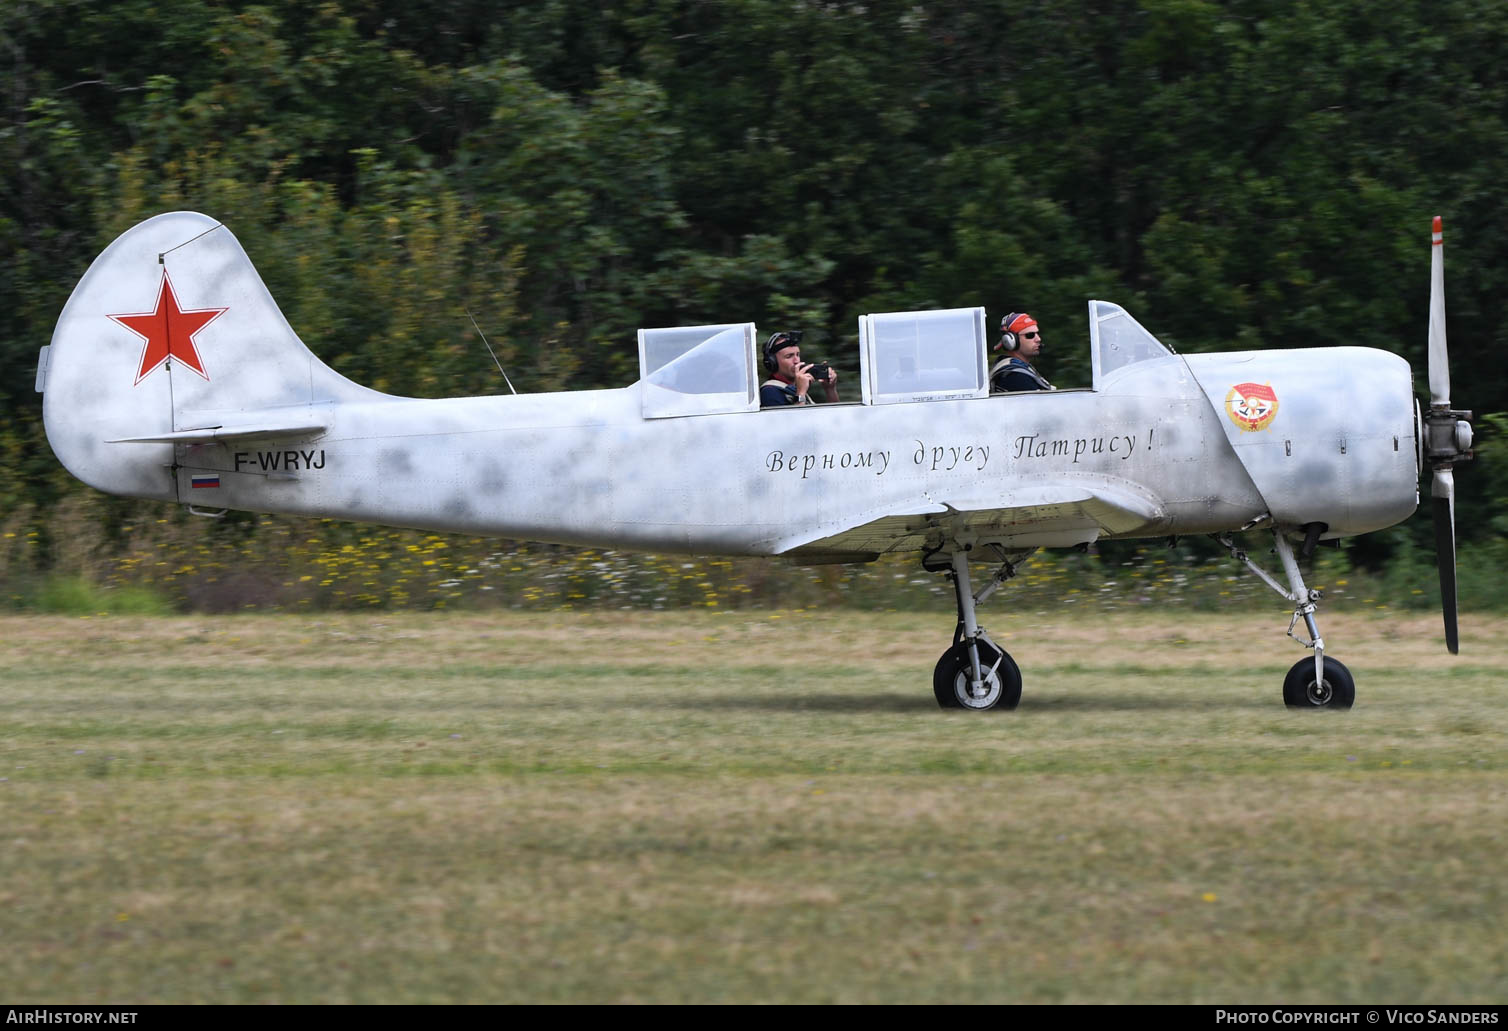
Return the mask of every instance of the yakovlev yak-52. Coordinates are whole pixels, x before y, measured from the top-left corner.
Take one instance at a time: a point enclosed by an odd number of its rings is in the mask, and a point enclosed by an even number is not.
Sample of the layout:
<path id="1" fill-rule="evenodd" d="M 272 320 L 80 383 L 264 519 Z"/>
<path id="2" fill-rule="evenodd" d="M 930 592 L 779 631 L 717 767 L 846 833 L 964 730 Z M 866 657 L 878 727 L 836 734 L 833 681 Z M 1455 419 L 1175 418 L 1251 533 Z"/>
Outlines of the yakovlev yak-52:
<path id="1" fill-rule="evenodd" d="M 934 694 L 944 708 L 1014 709 L 1023 689 L 1018 664 L 979 627 L 975 611 L 1035 549 L 1081 547 L 1098 540 L 1213 534 L 1295 608 L 1287 633 L 1312 650 L 1288 672 L 1282 691 L 1289 706 L 1349 708 L 1356 692 L 1350 672 L 1326 652 L 1297 559 L 1323 542 L 1393 526 L 1416 510 L 1421 468 L 1430 466 L 1448 647 L 1457 651 L 1452 465 L 1470 456 L 1470 413 L 1450 409 L 1439 220 L 1435 219 L 1429 340 L 1430 409 L 1421 413 L 1406 360 L 1382 350 L 1348 347 L 1177 355 L 1114 303 L 1088 301 L 1093 387 L 991 395 L 983 308 L 872 314 L 859 319 L 861 400 L 760 411 L 763 356 L 753 323 L 640 330 L 640 381 L 620 389 L 436 399 L 394 397 L 355 384 L 321 362 L 291 329 L 230 229 L 199 213 L 173 212 L 143 222 L 110 244 L 78 283 L 40 360 L 38 378 L 50 446 L 74 476 L 109 494 L 182 503 L 205 515 L 233 509 L 342 519 L 565 544 L 709 555 L 784 556 L 802 563 L 864 562 L 889 552 L 919 552 L 924 568 L 950 576 L 959 608 L 953 642 L 934 668 Z M 1230 535 L 1270 529 L 1283 579 L 1256 567 Z M 971 585 L 971 560 L 999 566 L 977 593 Z"/>

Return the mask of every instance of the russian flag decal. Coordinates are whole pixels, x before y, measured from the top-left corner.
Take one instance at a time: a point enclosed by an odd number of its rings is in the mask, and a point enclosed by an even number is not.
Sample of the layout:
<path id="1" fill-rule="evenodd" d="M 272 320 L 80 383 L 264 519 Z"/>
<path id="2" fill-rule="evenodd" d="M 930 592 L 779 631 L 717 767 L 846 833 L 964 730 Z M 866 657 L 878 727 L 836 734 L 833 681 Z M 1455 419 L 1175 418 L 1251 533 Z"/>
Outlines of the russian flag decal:
<path id="1" fill-rule="evenodd" d="M 202 488 L 216 488 L 220 487 L 220 478 L 217 473 L 207 475 L 191 475 L 191 488 L 195 489 Z"/>

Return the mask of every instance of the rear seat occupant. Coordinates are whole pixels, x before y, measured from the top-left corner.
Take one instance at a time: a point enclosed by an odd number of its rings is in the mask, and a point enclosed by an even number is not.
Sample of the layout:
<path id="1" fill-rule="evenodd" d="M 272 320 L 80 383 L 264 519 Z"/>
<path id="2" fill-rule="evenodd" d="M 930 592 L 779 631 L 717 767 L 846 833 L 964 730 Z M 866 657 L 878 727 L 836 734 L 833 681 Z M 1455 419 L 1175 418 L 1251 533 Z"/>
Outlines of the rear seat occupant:
<path id="1" fill-rule="evenodd" d="M 838 372 L 828 366 L 802 362 L 800 351 L 801 331 L 782 331 L 771 334 L 764 348 L 764 365 L 771 378 L 761 385 L 760 402 L 762 407 L 780 407 L 790 405 L 809 405 L 816 402 L 808 395 L 813 381 L 823 383 L 826 402 L 837 402 L 839 398 L 836 385 Z"/>

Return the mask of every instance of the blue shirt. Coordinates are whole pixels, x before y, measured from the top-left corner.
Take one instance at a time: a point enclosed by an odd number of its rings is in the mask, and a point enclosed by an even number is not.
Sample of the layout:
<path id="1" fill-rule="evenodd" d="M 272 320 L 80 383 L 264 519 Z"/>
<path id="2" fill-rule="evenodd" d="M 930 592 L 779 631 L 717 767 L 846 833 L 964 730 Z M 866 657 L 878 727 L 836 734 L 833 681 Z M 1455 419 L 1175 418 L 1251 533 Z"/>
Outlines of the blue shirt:
<path id="1" fill-rule="evenodd" d="M 991 388 L 993 392 L 1007 392 L 1051 389 L 1051 384 L 1025 360 L 1018 356 L 1011 356 L 993 370 L 991 378 Z"/>

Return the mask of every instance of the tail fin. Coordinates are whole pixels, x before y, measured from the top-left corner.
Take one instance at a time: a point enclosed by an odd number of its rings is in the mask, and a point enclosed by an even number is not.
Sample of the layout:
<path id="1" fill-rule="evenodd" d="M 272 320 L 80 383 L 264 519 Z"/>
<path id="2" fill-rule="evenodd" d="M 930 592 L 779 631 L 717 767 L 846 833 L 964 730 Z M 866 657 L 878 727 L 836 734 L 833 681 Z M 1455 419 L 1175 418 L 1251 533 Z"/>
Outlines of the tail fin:
<path id="1" fill-rule="evenodd" d="M 50 445 L 69 472 L 92 486 L 116 495 L 177 500 L 176 447 L 222 438 L 307 436 L 322 431 L 332 402 L 384 397 L 341 376 L 312 355 L 289 326 L 235 237 L 219 222 L 194 212 L 173 212 L 149 219 L 121 235 L 91 264 L 60 315 L 39 381 L 44 391 L 44 421 Z"/>

